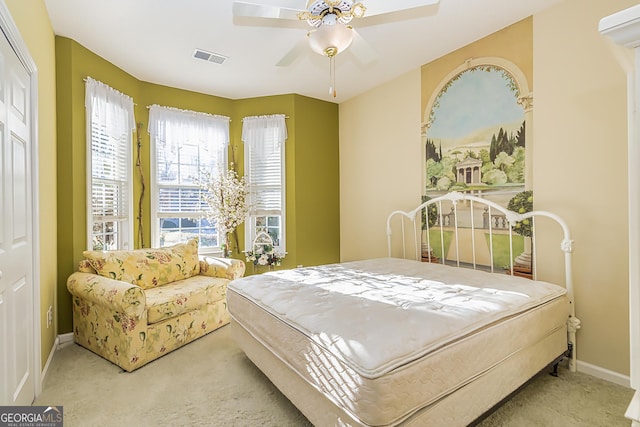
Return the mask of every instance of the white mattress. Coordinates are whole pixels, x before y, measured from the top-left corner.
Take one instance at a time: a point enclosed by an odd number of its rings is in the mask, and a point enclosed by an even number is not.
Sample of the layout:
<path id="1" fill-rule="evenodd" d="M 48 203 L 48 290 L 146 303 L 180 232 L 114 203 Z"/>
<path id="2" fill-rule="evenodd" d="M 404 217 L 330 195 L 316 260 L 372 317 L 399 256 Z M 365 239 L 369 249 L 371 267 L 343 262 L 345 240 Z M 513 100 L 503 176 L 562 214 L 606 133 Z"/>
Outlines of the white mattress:
<path id="1" fill-rule="evenodd" d="M 302 377 L 331 400 L 364 424 L 373 426 L 394 425 L 421 409 L 432 404 L 518 352 L 565 327 L 569 311 L 565 289 L 555 285 L 514 277 L 407 260 L 386 258 L 277 272 L 243 278 L 230 283 L 227 296 L 231 319 L 238 323 Z"/>

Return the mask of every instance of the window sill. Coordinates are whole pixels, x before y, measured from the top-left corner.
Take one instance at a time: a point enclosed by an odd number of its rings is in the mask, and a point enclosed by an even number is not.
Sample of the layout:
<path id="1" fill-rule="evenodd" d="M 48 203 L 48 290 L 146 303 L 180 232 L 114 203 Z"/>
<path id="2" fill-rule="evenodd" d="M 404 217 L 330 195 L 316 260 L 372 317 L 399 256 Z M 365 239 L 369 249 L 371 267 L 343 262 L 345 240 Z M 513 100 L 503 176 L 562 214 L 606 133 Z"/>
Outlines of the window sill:
<path id="1" fill-rule="evenodd" d="M 217 257 L 223 257 L 223 253 L 222 250 L 213 248 L 205 248 L 207 249 L 202 249 L 199 251 L 199 255 Z"/>

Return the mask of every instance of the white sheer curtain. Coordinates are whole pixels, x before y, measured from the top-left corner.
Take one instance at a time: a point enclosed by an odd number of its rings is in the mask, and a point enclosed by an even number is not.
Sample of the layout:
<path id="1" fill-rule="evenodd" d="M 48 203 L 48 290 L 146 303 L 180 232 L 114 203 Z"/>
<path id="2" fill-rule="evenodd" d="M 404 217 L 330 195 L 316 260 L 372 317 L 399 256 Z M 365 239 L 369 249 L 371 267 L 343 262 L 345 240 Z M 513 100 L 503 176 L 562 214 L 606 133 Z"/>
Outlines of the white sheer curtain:
<path id="1" fill-rule="evenodd" d="M 99 117 L 104 125 L 113 125 L 118 127 L 117 130 L 124 132 L 135 130 L 134 107 L 133 99 L 129 96 L 122 93 L 99 81 L 87 76 L 85 84 L 85 107 L 92 117 Z"/>
<path id="2" fill-rule="evenodd" d="M 152 137 L 157 138 L 157 142 L 162 145 L 162 149 L 172 153 L 176 152 L 181 141 L 201 141 L 212 149 L 226 149 L 229 142 L 229 117 L 155 105 L 150 105 L 149 110 L 149 121 L 148 130 Z"/>
<path id="3" fill-rule="evenodd" d="M 249 145 L 251 149 L 258 153 L 263 154 L 272 152 L 281 148 L 281 144 L 287 139 L 287 131 L 285 119 L 285 114 L 279 114 L 277 115 L 255 116 L 244 117 L 243 121 L 242 136 L 243 142 Z"/>
<path id="4" fill-rule="evenodd" d="M 85 96 L 87 144 L 87 196 L 92 202 L 88 204 L 87 225 L 88 247 L 92 249 L 109 249 L 130 248 L 133 228 L 132 179 L 132 137 L 135 124 L 133 99 L 103 83 L 87 77 L 85 81 Z"/>

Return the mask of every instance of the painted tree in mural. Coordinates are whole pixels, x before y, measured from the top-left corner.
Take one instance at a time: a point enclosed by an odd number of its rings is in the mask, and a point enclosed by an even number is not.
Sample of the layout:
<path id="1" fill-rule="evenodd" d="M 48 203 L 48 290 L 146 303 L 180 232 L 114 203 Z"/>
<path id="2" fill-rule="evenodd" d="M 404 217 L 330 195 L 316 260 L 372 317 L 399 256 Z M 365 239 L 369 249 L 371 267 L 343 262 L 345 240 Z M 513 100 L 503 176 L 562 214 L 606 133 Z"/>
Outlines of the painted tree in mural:
<path id="1" fill-rule="evenodd" d="M 497 135 L 494 134 L 491 140 L 490 151 L 490 157 L 493 162 L 499 154 L 504 153 L 508 155 L 512 154 L 516 144 L 516 140 L 512 136 L 508 137 L 506 133 L 501 126 Z"/>
<path id="2" fill-rule="evenodd" d="M 523 121 L 521 126 L 517 133 L 517 137 L 516 135 L 517 140 L 516 145 L 519 147 L 525 147 L 525 128 L 526 122 Z"/>
<path id="3" fill-rule="evenodd" d="M 434 159 L 437 163 L 438 162 L 442 159 L 442 152 L 441 145 L 439 151 L 435 146 L 434 142 L 429 139 L 428 138 L 425 144 L 426 150 L 426 160 L 430 159 Z"/>

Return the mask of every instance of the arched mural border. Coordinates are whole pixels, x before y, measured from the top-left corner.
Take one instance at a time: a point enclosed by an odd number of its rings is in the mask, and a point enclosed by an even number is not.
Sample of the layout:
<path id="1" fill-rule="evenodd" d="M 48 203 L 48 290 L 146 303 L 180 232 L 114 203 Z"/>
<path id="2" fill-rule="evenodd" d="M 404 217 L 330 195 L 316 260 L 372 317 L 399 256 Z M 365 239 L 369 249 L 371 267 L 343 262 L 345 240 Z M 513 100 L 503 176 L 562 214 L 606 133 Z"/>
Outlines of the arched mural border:
<path id="1" fill-rule="evenodd" d="M 530 190 L 532 183 L 532 155 L 531 148 L 533 120 L 533 93 L 530 91 L 528 82 L 522 70 L 514 63 L 504 58 L 498 57 L 480 57 L 478 58 L 469 58 L 462 64 L 447 74 L 438 84 L 432 93 L 423 113 L 423 119 L 421 125 L 421 133 L 422 157 L 424 160 L 425 154 L 424 138 L 430 125 L 431 110 L 442 91 L 455 77 L 464 72 L 477 67 L 490 66 L 502 69 L 511 76 L 517 86 L 518 94 L 517 102 L 523 106 L 525 117 L 526 158 L 525 171 L 525 187 Z M 426 188 L 426 173 L 422 172 L 422 189 Z"/>

